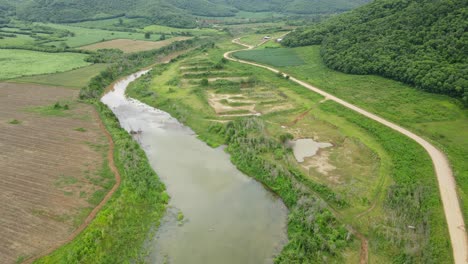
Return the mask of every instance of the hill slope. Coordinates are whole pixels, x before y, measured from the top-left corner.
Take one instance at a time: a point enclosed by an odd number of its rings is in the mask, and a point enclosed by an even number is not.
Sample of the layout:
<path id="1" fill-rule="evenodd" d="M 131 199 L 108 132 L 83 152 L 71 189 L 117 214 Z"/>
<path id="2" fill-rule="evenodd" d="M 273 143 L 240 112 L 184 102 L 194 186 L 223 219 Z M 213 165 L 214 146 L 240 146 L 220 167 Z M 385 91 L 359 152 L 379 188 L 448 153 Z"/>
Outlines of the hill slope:
<path id="1" fill-rule="evenodd" d="M 23 0 L 16 1 L 11 0 L 0 0 L 0 7 L 4 1 L 16 6 L 17 14 L 20 19 L 32 21 L 67 22 L 72 22 L 106 18 L 124 15 L 131 17 L 143 17 L 169 25 L 182 26 L 194 26 L 195 16 L 201 16 L 220 17 L 233 16 L 240 11 L 247 11 L 254 12 L 267 11 L 294 14 L 306 14 L 333 13 L 348 10 L 369 1 L 369 0 L 256 0 L 249 1 L 245 0 L 125 0 Z"/>
<path id="2" fill-rule="evenodd" d="M 322 44 L 322 56 L 326 64 L 334 69 L 349 73 L 360 74 L 377 74 L 407 83 L 430 92 L 446 94 L 454 97 L 461 98 L 468 104 L 468 2 L 464 0 L 376 0 L 376 1 L 352 11 L 332 18 L 325 22 L 290 34 L 284 41 L 285 46 L 299 46 L 315 44 Z"/>

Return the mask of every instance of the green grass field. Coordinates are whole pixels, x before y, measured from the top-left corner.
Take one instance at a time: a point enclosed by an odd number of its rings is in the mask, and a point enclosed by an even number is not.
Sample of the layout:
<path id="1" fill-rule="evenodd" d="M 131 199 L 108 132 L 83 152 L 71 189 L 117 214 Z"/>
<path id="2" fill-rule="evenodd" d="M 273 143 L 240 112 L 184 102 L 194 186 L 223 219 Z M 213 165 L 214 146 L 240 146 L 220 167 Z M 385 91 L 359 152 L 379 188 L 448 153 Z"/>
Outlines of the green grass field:
<path id="1" fill-rule="evenodd" d="M 285 50 L 300 57 L 304 64 L 295 66 L 282 66 L 280 70 L 306 81 L 345 100 L 402 125 L 412 130 L 430 140 L 447 153 L 453 168 L 458 186 L 458 191 L 462 202 L 465 219 L 468 219 L 468 162 L 468 110 L 463 108 L 456 100 L 447 96 L 432 94 L 421 91 L 396 81 L 373 75 L 354 75 L 341 73 L 327 68 L 321 59 L 319 46 L 310 46 Z M 254 60 L 262 63 L 279 66 L 261 57 L 250 56 L 250 60 Z M 274 56 L 274 52 L 268 48 L 262 51 L 264 56 Z M 249 59 L 248 55 L 243 58 Z"/>
<path id="2" fill-rule="evenodd" d="M 35 39 L 27 35 L 18 34 L 14 34 L 17 36 L 15 37 L 7 37 L 0 39 L 0 48 L 16 46 L 22 46 L 31 45 L 34 43 Z"/>
<path id="3" fill-rule="evenodd" d="M 281 48 L 270 48 L 268 49 L 264 49 L 252 50 L 236 52 L 234 55 L 237 58 L 244 60 L 250 60 L 272 65 L 278 67 L 303 65 L 304 63 L 303 59 L 294 50 Z"/>
<path id="4" fill-rule="evenodd" d="M 78 47 L 95 43 L 100 42 L 104 40 L 121 39 L 146 40 L 143 32 L 137 33 L 116 31 L 112 31 L 99 29 L 93 29 L 81 27 L 67 25 L 57 24 L 46 24 L 36 23 L 39 25 L 45 25 L 54 28 L 58 29 L 67 30 L 74 33 L 74 36 L 68 36 L 63 41 L 51 42 L 46 44 L 59 46 L 62 42 L 71 47 Z M 156 41 L 160 39 L 160 35 L 152 34 L 150 40 Z"/>
<path id="5" fill-rule="evenodd" d="M 263 37 L 267 36 L 271 37 L 271 40 L 264 44 L 265 45 L 268 43 L 275 43 L 275 40 L 281 36 L 285 34 L 285 32 L 276 32 L 272 33 L 267 33 L 259 34 L 261 33 L 247 35 L 240 38 L 241 42 L 246 44 L 255 46 L 260 44 L 260 43 L 264 41 Z M 270 47 L 273 45 L 269 45 Z"/>
<path id="6" fill-rule="evenodd" d="M 0 49 L 0 80 L 10 79 L 22 76 L 26 76 L 50 73 L 63 72 L 89 65 L 90 63 L 84 61 L 87 55 L 74 53 L 48 53 L 23 50 L 12 50 Z"/>
<path id="7" fill-rule="evenodd" d="M 158 25 L 149 25 L 151 26 L 147 26 L 142 30 L 145 32 L 152 32 L 160 34 L 182 34 L 180 33 L 185 32 L 189 33 L 194 36 L 212 36 L 221 34 L 221 32 L 215 29 L 205 28 L 186 29 L 182 28 L 175 28 L 166 26 Z"/>
<path id="8" fill-rule="evenodd" d="M 21 77 L 16 79 L 8 80 L 12 82 L 25 83 L 32 83 L 45 85 L 58 86 L 68 87 L 73 88 L 80 88 L 88 84 L 90 79 L 98 74 L 108 66 L 105 64 L 96 64 L 65 72 L 51 74 L 47 74 L 31 76 Z"/>

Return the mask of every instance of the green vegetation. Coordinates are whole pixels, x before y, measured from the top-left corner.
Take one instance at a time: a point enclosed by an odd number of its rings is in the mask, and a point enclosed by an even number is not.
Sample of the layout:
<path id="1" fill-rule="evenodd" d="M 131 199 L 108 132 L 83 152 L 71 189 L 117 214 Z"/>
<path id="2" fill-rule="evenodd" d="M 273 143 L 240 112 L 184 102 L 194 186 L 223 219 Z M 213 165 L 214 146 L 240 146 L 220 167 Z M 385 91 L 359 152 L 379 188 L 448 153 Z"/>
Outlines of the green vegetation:
<path id="1" fill-rule="evenodd" d="M 27 111 L 36 113 L 47 116 L 60 116 L 62 117 L 67 116 L 71 116 L 74 114 L 70 111 L 70 105 L 74 103 L 75 102 L 56 102 L 55 104 L 47 106 L 43 106 L 31 107 L 26 109 Z"/>
<path id="2" fill-rule="evenodd" d="M 66 31 L 67 32 L 72 32 L 62 40 L 58 40 L 54 42 L 47 43 L 47 45 L 54 45 L 56 46 L 65 45 L 69 47 L 78 47 L 96 43 L 101 42 L 106 40 L 121 39 L 144 40 L 149 40 L 157 41 L 160 39 L 160 35 L 152 34 L 149 39 L 145 37 L 145 33 L 141 32 L 129 32 L 113 31 L 98 29 L 92 29 L 68 25 L 52 24 L 43 24 L 39 23 L 36 25 L 40 25 L 52 28 L 58 30 Z"/>
<path id="3" fill-rule="evenodd" d="M 261 0 L 244 0 L 234 1 L 224 0 L 224 2 L 232 2 L 233 6 L 241 10 L 253 12 L 268 11 L 274 11 L 282 13 L 305 14 L 335 13 L 341 11 L 342 11 L 351 9 L 369 1 L 363 0 L 346 1 L 344 0 L 316 1 L 298 0 L 271 0 L 267 1 Z"/>
<path id="4" fill-rule="evenodd" d="M 40 259 L 35 263 L 120 263 L 141 260 L 140 251 L 151 227 L 157 226 L 165 210 L 168 198 L 164 187 L 150 166 L 143 151 L 127 132 L 121 128 L 117 119 L 107 107 L 101 104 L 97 104 L 97 108 L 108 130 L 112 135 L 115 145 L 115 162 L 121 174 L 122 180 L 120 187 L 111 199 L 99 213 L 93 221 L 77 238 L 46 257 Z M 91 202 L 101 199 L 102 193 L 97 193 L 91 198 Z"/>
<path id="5" fill-rule="evenodd" d="M 96 64 L 80 68 L 78 69 L 60 73 L 38 75 L 23 77 L 18 78 L 9 80 L 10 82 L 25 83 L 31 83 L 45 85 L 66 87 L 75 88 L 81 88 L 87 85 L 90 79 L 96 76 L 108 66 L 107 64 Z"/>
<path id="6" fill-rule="evenodd" d="M 68 53 L 48 53 L 23 50 L 10 50 L 0 49 L 0 80 L 16 78 L 16 77 L 48 73 L 63 72 L 89 65 L 89 63 L 85 61 L 86 55 L 82 54 Z"/>
<path id="7" fill-rule="evenodd" d="M 22 122 L 16 119 L 12 119 L 14 120 L 11 120 L 7 123 L 11 124 L 16 125 L 22 124 L 20 123 Z"/>
<path id="8" fill-rule="evenodd" d="M 230 62 L 224 65 L 222 70 L 234 76 L 247 72 L 251 74 L 248 81 L 222 80 L 212 81 L 204 84 L 187 82 L 182 75 L 186 68 L 196 64 L 203 73 L 202 65 L 215 65 L 224 52 L 237 48 L 231 44 L 223 44 L 200 53 L 194 52 L 188 58 L 154 70 L 129 86 L 128 92 L 130 96 L 168 112 L 192 128 L 204 140 L 211 145 L 227 144 L 234 164 L 245 173 L 257 179 L 281 196 L 290 209 L 288 233 L 291 241 L 276 260 L 283 263 L 324 261 L 341 263 L 343 254 L 357 256 L 352 252 L 359 251 L 358 241 L 346 240 L 348 231 L 342 228 L 342 224 L 351 225 L 369 240 L 370 258 L 377 262 L 422 263 L 433 261 L 447 264 L 451 261 L 450 244 L 444 237 L 448 235 L 437 188 L 437 184 L 428 155 L 418 144 L 389 129 L 330 102 L 321 103 L 323 98 L 301 87 L 262 69 Z M 335 169 L 325 174 L 317 170 L 306 169 L 292 158 L 292 152 L 281 142 L 290 137 L 287 132 L 299 138 L 319 136 L 321 141 L 334 143 L 328 161 Z M 263 113 L 261 117 L 236 117 L 213 112 L 213 98 L 221 95 L 219 103 L 234 100 L 256 101 L 254 109 Z M 286 101 L 289 107 L 266 113 L 266 111 Z M 282 99 L 267 97 L 277 92 Z M 287 67 L 283 69 L 306 67 L 302 65 Z M 415 226 L 415 231 L 408 230 L 408 226 Z M 325 246 L 317 249 L 316 244 Z"/>
<path id="9" fill-rule="evenodd" d="M 151 32 L 155 34 L 164 35 L 162 34 L 189 36 L 214 36 L 220 34 L 218 30 L 209 28 L 197 28 L 191 29 L 177 28 L 160 25 L 150 25 L 145 27 L 144 27 L 143 31 L 147 32 Z"/>
<path id="10" fill-rule="evenodd" d="M 236 120 L 227 125 L 225 133 L 226 141 L 232 162 L 242 171 L 260 181 L 276 192 L 283 200 L 290 210 L 288 226 L 289 243 L 277 258 L 275 263 L 302 263 L 323 261 L 332 256 L 339 256 L 341 251 L 349 244 L 348 231 L 333 215 L 322 200 L 317 198 L 313 193 L 314 189 L 309 189 L 302 176 L 299 172 L 289 169 L 282 164 L 261 157 L 273 150 L 283 149 L 284 147 L 268 135 L 265 125 L 260 119 L 254 118 Z"/>
<path id="11" fill-rule="evenodd" d="M 275 66 L 296 66 L 304 64 L 304 62 L 298 55 L 294 50 L 288 49 L 261 49 L 257 50 L 250 50 L 246 51 L 236 52 L 234 56 L 239 59 L 246 60 L 252 60 L 257 61 L 261 63 L 269 64 Z"/>
<path id="12" fill-rule="evenodd" d="M 442 0 L 438 1 L 426 0 L 417 1 L 395 0 L 383 0 L 374 2 L 343 15 L 334 17 L 327 21 L 293 33 L 286 38 L 283 43 L 288 46 L 298 46 L 316 44 L 322 44 L 321 54 L 326 65 L 334 69 L 348 73 L 357 74 L 376 74 L 406 83 L 420 89 L 434 93 L 444 94 L 461 99 L 468 105 L 468 83 L 467 74 L 468 58 L 467 54 L 468 40 L 466 36 L 466 23 L 468 11 L 468 7 L 465 0 Z"/>

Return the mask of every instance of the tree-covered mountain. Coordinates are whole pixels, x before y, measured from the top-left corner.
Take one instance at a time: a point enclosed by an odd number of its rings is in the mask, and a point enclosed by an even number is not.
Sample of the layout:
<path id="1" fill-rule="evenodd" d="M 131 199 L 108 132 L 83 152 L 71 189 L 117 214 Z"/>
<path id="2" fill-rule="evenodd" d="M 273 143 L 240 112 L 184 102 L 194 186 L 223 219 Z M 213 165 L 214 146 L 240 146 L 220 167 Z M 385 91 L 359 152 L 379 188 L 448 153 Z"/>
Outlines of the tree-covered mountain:
<path id="1" fill-rule="evenodd" d="M 8 1 L 4 0 L 0 0 L 0 25 L 8 23 L 10 19 L 8 18 L 12 15 L 14 15 L 14 7 Z"/>
<path id="2" fill-rule="evenodd" d="M 336 16 L 324 22 L 295 32 L 286 37 L 283 43 L 287 46 L 299 46 L 315 44 L 322 44 L 321 54 L 325 63 L 331 68 L 348 73 L 361 74 L 377 74 L 404 82 L 430 92 L 446 94 L 454 97 L 461 98 L 468 104 L 468 1 L 464 0 L 375 0 L 374 2 L 344 14 Z"/>
<path id="3" fill-rule="evenodd" d="M 0 0 L 0 6 L 7 2 L 16 8 L 16 13 L 19 19 L 32 21 L 65 22 L 72 22 L 106 18 L 124 15 L 128 17 L 144 17 L 167 25 L 193 27 L 197 16 L 222 17 L 235 16 L 237 12 L 242 11 L 258 12 L 263 11 L 279 12 L 289 14 L 323 14 L 340 12 L 351 9 L 370 0 L 250 0 L 135 0 L 18 0 Z"/>

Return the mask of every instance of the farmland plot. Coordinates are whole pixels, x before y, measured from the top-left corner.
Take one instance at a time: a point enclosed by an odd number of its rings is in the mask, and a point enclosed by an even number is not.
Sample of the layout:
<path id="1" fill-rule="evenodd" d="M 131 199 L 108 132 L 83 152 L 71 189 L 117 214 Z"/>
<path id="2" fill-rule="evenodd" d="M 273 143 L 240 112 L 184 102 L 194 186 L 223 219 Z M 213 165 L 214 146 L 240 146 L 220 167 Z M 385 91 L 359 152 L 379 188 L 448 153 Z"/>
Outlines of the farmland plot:
<path id="1" fill-rule="evenodd" d="M 0 225 L 0 263 L 14 263 L 36 255 L 53 246 L 59 244 L 67 238 L 101 199 L 114 182 L 113 176 L 107 169 L 105 158 L 107 147 L 107 141 L 99 126 L 98 120 L 91 106 L 72 101 L 76 96 L 76 90 L 27 84 L 0 83 L 0 166 L 2 170 L 0 177 L 0 214 L 2 218 Z M 60 102 L 56 107 L 56 102 Z"/>

